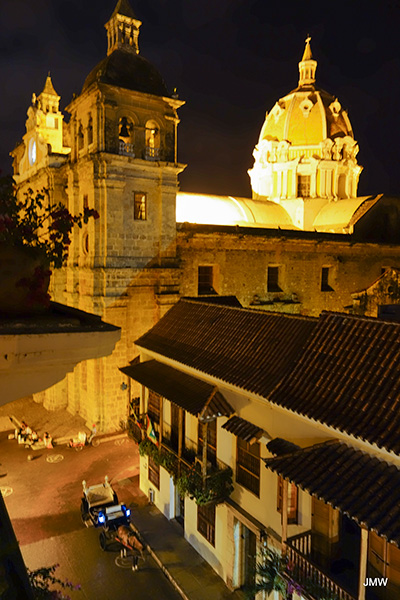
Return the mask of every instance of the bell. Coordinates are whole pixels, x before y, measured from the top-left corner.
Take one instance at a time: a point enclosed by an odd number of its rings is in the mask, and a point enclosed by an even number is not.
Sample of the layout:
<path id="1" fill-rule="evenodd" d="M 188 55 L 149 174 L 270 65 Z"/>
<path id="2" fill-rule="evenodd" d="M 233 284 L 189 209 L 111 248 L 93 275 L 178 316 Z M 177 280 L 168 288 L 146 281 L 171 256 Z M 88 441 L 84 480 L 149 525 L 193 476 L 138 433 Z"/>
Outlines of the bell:
<path id="1" fill-rule="evenodd" d="M 122 137 L 130 137 L 129 126 L 127 119 L 125 117 L 121 119 L 121 124 L 119 136 Z"/>

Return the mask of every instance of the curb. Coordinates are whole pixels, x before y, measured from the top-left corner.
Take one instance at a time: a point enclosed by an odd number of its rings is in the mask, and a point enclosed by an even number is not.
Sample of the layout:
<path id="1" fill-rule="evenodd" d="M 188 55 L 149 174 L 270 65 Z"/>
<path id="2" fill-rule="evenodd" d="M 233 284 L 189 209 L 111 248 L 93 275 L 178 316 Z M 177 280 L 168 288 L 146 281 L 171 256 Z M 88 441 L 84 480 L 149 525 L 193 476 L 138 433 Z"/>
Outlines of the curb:
<path id="1" fill-rule="evenodd" d="M 162 562 L 155 552 L 146 541 L 142 534 L 135 525 L 131 521 L 130 526 L 143 544 L 148 553 L 150 554 L 164 574 L 184 600 L 190 600 L 190 599 L 180 586 L 168 569 Z"/>

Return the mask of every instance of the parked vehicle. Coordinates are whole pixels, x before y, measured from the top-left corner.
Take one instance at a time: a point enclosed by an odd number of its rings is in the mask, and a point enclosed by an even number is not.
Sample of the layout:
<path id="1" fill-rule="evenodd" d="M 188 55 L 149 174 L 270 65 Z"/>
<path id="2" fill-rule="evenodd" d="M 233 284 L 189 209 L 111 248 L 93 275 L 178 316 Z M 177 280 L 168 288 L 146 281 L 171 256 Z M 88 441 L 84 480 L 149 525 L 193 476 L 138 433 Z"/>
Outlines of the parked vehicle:
<path id="1" fill-rule="evenodd" d="M 88 487 L 87 488 L 86 481 L 82 481 L 83 489 L 83 496 L 81 502 L 81 513 L 83 523 L 88 527 L 92 525 L 96 527 L 101 527 L 105 530 L 111 529 L 115 530 L 121 525 L 129 525 L 130 519 L 130 509 L 123 504 L 120 504 L 116 493 L 109 482 L 106 475 L 104 483 L 98 484 Z"/>

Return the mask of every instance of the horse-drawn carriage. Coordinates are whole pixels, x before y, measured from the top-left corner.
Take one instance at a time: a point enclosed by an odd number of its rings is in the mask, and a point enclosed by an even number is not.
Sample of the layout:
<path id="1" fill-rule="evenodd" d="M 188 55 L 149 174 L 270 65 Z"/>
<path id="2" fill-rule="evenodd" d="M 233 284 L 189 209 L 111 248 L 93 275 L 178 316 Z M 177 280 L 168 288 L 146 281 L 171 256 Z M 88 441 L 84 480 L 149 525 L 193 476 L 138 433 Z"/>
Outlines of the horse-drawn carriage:
<path id="1" fill-rule="evenodd" d="M 87 487 L 86 482 L 83 480 L 83 495 L 81 503 L 81 508 L 82 520 L 86 526 L 93 525 L 102 529 L 99 538 L 101 548 L 105 551 L 112 543 L 116 543 L 120 546 L 122 546 L 121 557 L 126 558 L 128 549 L 132 560 L 132 569 L 136 571 L 139 557 L 143 557 L 143 545 L 130 527 L 130 509 L 123 504 L 120 504 L 116 493 L 113 489 L 106 475 L 104 483 Z"/>
<path id="2" fill-rule="evenodd" d="M 83 496 L 81 500 L 81 514 L 83 523 L 87 526 L 91 526 L 107 528 L 111 527 L 115 529 L 120 525 L 129 525 L 130 519 L 130 509 L 123 504 L 119 504 L 118 497 L 116 493 L 113 489 L 106 475 L 104 483 L 95 485 L 88 487 L 85 480 L 82 482 L 83 488 Z"/>

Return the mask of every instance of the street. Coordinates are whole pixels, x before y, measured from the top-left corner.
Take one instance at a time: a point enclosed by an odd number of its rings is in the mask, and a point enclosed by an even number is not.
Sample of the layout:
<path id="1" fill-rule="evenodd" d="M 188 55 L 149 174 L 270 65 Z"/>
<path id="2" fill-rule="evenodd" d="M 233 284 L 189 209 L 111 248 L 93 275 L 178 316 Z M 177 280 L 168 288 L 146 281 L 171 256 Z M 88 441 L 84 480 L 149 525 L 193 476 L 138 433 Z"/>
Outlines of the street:
<path id="1" fill-rule="evenodd" d="M 26 565 L 32 569 L 59 563 L 56 575 L 81 585 L 81 590 L 69 593 L 71 598 L 79 600 L 122 600 L 132 596 L 143 600 L 156 598 L 176 600 L 180 597 L 149 555 L 145 552 L 145 560 L 140 562 L 138 572 L 132 572 L 130 561 L 121 561 L 118 546 L 112 547 L 106 552 L 102 551 L 99 544 L 99 531 L 93 528 L 84 528 L 80 514 L 80 501 L 82 494 L 82 479 L 86 480 L 88 485 L 100 483 L 107 474 L 121 501 L 133 508 L 148 501 L 138 489 L 139 460 L 137 445 L 127 438 L 113 440 L 102 443 L 96 448 L 88 446 L 79 452 L 62 445 L 53 449 L 32 451 L 12 440 L 7 439 L 8 432 L 0 432 L 0 485 Z"/>

